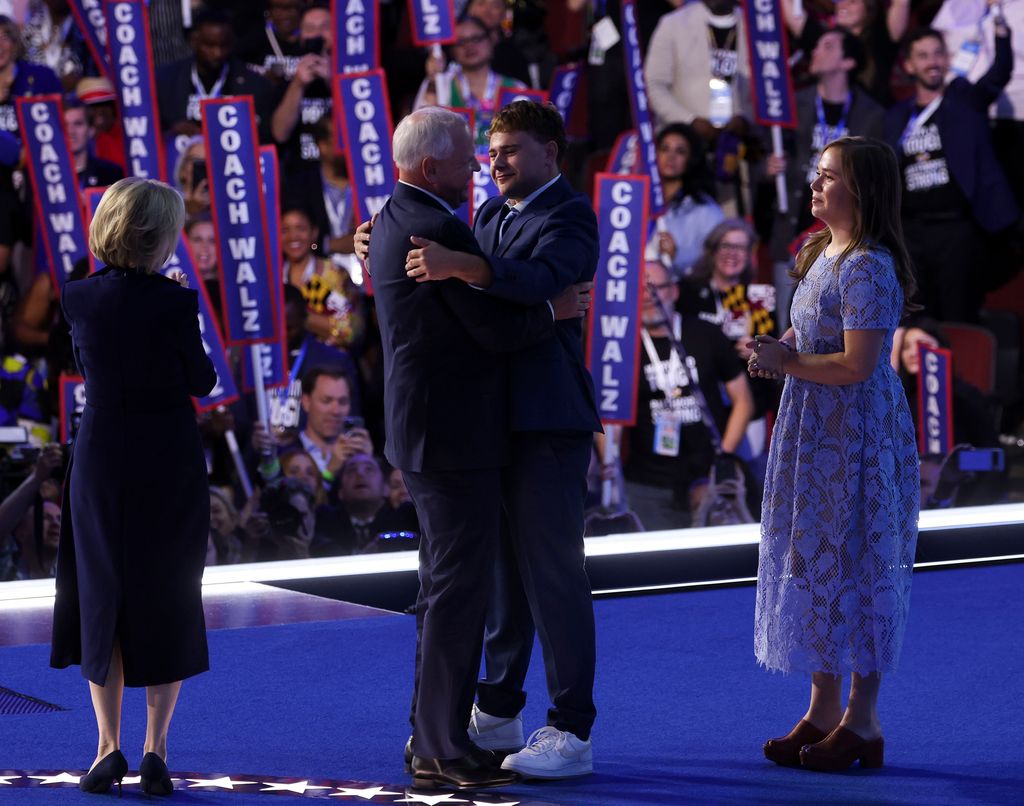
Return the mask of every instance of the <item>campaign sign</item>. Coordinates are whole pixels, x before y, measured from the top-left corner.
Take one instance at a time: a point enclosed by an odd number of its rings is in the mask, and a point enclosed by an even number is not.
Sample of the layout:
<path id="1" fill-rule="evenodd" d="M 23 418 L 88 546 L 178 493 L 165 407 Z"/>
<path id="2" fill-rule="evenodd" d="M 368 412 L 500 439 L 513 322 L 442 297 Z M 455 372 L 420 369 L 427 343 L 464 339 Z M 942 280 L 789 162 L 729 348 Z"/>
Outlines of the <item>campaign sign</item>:
<path id="1" fill-rule="evenodd" d="M 414 44 L 418 47 L 450 43 L 455 40 L 455 16 L 453 0 L 408 0 L 412 27 L 412 36 Z"/>
<path id="2" fill-rule="evenodd" d="M 335 44 L 332 49 L 334 75 L 355 72 L 363 72 L 380 67 L 380 24 L 379 13 L 380 3 L 375 0 L 331 0 L 331 17 L 334 23 L 333 40 Z"/>
<path id="3" fill-rule="evenodd" d="M 639 156 L 639 136 L 635 130 L 629 130 L 619 134 L 610 153 L 605 172 L 623 175 L 637 173 Z"/>
<path id="4" fill-rule="evenodd" d="M 481 166 L 481 170 L 473 175 L 472 182 L 473 186 L 470 204 L 472 215 L 475 216 L 475 212 L 480 209 L 488 199 L 502 195 L 490 174 L 490 161 L 488 155 L 478 153 L 477 158 Z"/>
<path id="5" fill-rule="evenodd" d="M 87 236 L 99 204 L 102 197 L 107 188 L 105 187 L 91 187 L 83 191 L 85 203 L 85 229 Z M 101 270 L 106 264 L 93 254 L 91 250 L 87 250 L 91 273 Z"/>
<path id="6" fill-rule="evenodd" d="M 174 174 L 179 162 L 193 136 L 168 132 L 163 135 L 163 147 L 165 176 L 169 177 L 170 183 L 176 186 L 180 186 L 180 178 Z"/>
<path id="7" fill-rule="evenodd" d="M 334 100 L 341 124 L 341 143 L 346 144 L 345 153 L 357 221 L 367 221 L 383 207 L 395 184 L 395 177 L 391 139 L 393 129 L 383 70 L 375 70 L 362 73 L 354 73 L 335 77 Z"/>
<path id="8" fill-rule="evenodd" d="M 599 413 L 603 424 L 635 424 L 639 358 L 639 333 L 643 295 L 643 257 L 647 231 L 649 189 L 647 176 L 620 176 L 601 173 L 595 179 L 595 207 L 599 226 L 600 256 L 594 282 L 593 307 L 590 315 L 587 350 L 587 363 L 594 380 Z"/>
<path id="9" fill-rule="evenodd" d="M 270 144 L 259 148 L 260 169 L 263 180 L 263 192 L 266 208 L 273 279 L 271 290 L 279 320 L 279 339 L 272 343 L 259 345 L 259 363 L 265 389 L 285 386 L 289 383 L 287 340 L 284 323 L 284 307 L 280 241 L 279 178 L 279 170 L 276 148 Z M 245 393 L 254 392 L 252 350 L 242 352 L 242 388 Z"/>
<path id="10" fill-rule="evenodd" d="M 656 161 L 655 135 L 651 118 L 645 80 L 636 13 L 635 0 L 623 0 L 621 9 L 624 53 L 627 77 L 627 87 L 630 99 L 634 124 L 639 137 L 640 171 L 649 177 L 650 209 L 652 214 L 660 214 L 664 206 L 664 197 Z"/>
<path id="11" fill-rule="evenodd" d="M 102 73 L 109 78 L 111 73 L 108 61 L 106 18 L 101 0 L 69 0 L 69 8 L 90 52 L 91 56 Z"/>
<path id="12" fill-rule="evenodd" d="M 207 396 L 200 398 L 193 398 L 194 407 L 201 412 L 210 410 L 237 400 L 239 396 L 237 389 L 225 351 L 222 337 L 203 281 L 195 268 L 191 252 L 186 236 L 182 232 L 175 250 L 167 262 L 160 270 L 165 276 L 175 271 L 182 271 L 187 278 L 187 287 L 198 291 L 199 324 L 204 350 L 214 366 L 217 377 L 216 385 Z"/>
<path id="13" fill-rule="evenodd" d="M 567 125 L 572 114 L 577 96 L 582 71 L 580 63 L 575 63 L 557 67 L 552 76 L 549 98 L 559 112 Z"/>
<path id="14" fill-rule="evenodd" d="M 751 69 L 751 82 L 755 118 L 761 125 L 776 125 L 794 129 L 797 124 L 791 73 L 788 68 L 788 45 L 779 0 L 743 0 L 745 28 L 747 35 Z"/>
<path id="15" fill-rule="evenodd" d="M 924 344 L 918 344 L 919 367 L 918 402 L 919 452 L 923 455 L 946 455 L 953 449 L 952 352 L 947 349 L 930 347 Z"/>
<path id="16" fill-rule="evenodd" d="M 108 34 L 107 41 L 110 64 L 120 104 L 128 175 L 145 178 L 166 179 L 163 152 L 163 144 L 159 126 L 148 15 L 144 0 L 104 0 Z"/>
<path id="17" fill-rule="evenodd" d="M 496 100 L 495 109 L 502 109 L 509 104 L 515 101 L 524 100 L 532 101 L 543 104 L 548 100 L 548 93 L 542 90 L 527 88 L 505 87 L 501 87 L 498 91 Z"/>
<path id="18" fill-rule="evenodd" d="M 36 217 L 42 225 L 43 243 L 55 289 L 59 291 L 79 260 L 88 256 L 88 250 L 77 177 L 63 125 L 63 108 L 59 94 L 15 98 L 20 129 L 28 155 L 27 165 L 33 189 Z"/>
<path id="19" fill-rule="evenodd" d="M 278 321 L 271 290 L 273 279 L 268 229 L 258 158 L 258 145 L 252 99 L 249 95 L 229 98 L 203 99 L 200 103 L 207 159 L 212 212 L 218 243 L 219 268 L 222 292 L 225 342 L 230 345 L 239 345 L 272 342 L 278 338 Z"/>
<path id="20" fill-rule="evenodd" d="M 59 427 L 60 439 L 61 443 L 67 443 L 77 430 L 73 420 L 79 418 L 86 404 L 85 387 L 85 379 L 77 375 L 61 373 L 59 377 L 59 404 L 60 412 Z"/>

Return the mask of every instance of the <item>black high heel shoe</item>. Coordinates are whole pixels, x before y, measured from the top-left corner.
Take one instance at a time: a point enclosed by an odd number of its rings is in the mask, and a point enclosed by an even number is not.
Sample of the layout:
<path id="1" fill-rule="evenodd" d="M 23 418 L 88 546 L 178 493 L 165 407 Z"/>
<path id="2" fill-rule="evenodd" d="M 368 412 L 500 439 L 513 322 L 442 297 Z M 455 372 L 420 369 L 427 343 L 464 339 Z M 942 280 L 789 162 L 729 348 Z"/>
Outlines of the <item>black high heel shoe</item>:
<path id="1" fill-rule="evenodd" d="M 119 749 L 110 753 L 95 765 L 86 775 L 82 776 L 79 782 L 80 791 L 91 793 L 101 794 L 109 791 L 113 783 L 117 782 L 119 797 L 121 793 L 121 781 L 128 771 L 128 763 Z"/>
<path id="2" fill-rule="evenodd" d="M 170 795 L 174 789 L 166 764 L 157 754 L 151 752 L 145 754 L 140 764 L 139 770 L 140 776 L 140 787 L 144 793 L 152 795 Z"/>
<path id="3" fill-rule="evenodd" d="M 140 764 L 139 770 L 140 776 L 140 787 L 144 793 L 154 795 L 170 795 L 173 790 L 173 785 L 166 764 L 157 754 L 151 752 L 145 754 Z"/>

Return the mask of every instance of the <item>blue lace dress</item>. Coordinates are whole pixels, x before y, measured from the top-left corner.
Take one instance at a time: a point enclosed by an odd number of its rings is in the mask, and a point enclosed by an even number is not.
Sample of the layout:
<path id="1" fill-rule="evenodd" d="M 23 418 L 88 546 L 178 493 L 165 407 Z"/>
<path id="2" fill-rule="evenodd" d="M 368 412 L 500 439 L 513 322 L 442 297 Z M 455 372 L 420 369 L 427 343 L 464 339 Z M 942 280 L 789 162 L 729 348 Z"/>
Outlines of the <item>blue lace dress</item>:
<path id="1" fill-rule="evenodd" d="M 865 382 L 846 385 L 825 385 L 787 376 L 769 453 L 762 519 L 755 621 L 755 656 L 770 670 L 862 674 L 891 671 L 897 664 L 908 614 L 920 492 L 919 469 L 913 422 L 902 387 L 889 363 L 893 336 L 904 302 L 891 255 L 883 249 L 854 251 L 837 270 L 836 259 L 821 255 L 795 290 L 791 315 L 799 352 L 823 354 L 843 351 L 843 330 L 878 329 L 887 330 L 876 368 Z"/>

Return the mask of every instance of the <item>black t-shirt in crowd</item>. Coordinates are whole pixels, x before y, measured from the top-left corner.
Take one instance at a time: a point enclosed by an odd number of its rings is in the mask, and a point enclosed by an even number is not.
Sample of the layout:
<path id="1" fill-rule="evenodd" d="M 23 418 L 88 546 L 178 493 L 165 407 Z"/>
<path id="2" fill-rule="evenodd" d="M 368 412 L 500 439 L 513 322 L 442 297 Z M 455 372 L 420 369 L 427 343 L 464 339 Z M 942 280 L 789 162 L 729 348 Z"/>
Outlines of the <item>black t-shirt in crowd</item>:
<path id="1" fill-rule="evenodd" d="M 737 70 L 738 65 L 737 46 L 737 29 L 735 25 L 727 28 L 708 25 L 709 42 L 711 53 L 711 76 L 731 81 Z"/>
<path id="2" fill-rule="evenodd" d="M 331 113 L 333 103 L 331 90 L 327 83 L 318 77 L 306 87 L 301 103 L 299 118 L 290 137 L 283 146 L 286 166 L 294 170 L 308 167 L 319 164 L 319 152 L 313 132 L 316 124 L 321 118 Z"/>
<path id="3" fill-rule="evenodd" d="M 297 63 L 302 53 L 302 46 L 300 40 L 288 41 L 280 36 L 274 36 L 272 32 L 266 28 L 254 32 L 239 46 L 238 55 L 243 61 L 265 77 L 274 82 L 291 79 L 295 75 Z M 272 44 L 271 35 L 280 53 L 280 57 Z"/>
<path id="4" fill-rule="evenodd" d="M 623 470 L 627 479 L 644 484 L 674 490 L 677 502 L 685 505 L 690 484 L 707 476 L 714 457 L 714 450 L 707 428 L 703 425 L 700 407 L 692 394 L 689 374 L 674 355 L 668 337 L 652 338 L 655 351 L 667 375 L 670 392 L 668 400 L 658 384 L 657 375 L 645 348 L 641 345 L 641 373 L 638 385 L 637 418 L 635 427 L 630 430 L 628 462 Z M 695 317 L 687 317 L 682 320 L 679 339 L 688 358 L 689 366 L 694 369 L 712 418 L 721 433 L 724 429 L 730 412 L 723 386 L 744 372 L 745 368 L 731 344 L 716 326 Z M 681 422 L 678 456 L 666 456 L 655 453 L 656 417 L 661 412 L 672 412 Z"/>
<path id="5" fill-rule="evenodd" d="M 902 206 L 904 215 L 910 218 L 930 218 L 951 219 L 971 216 L 971 210 L 968 201 L 950 175 L 940 132 L 936 120 L 937 107 L 922 118 L 926 110 L 916 105 L 901 139 L 898 154 L 904 189 Z"/>

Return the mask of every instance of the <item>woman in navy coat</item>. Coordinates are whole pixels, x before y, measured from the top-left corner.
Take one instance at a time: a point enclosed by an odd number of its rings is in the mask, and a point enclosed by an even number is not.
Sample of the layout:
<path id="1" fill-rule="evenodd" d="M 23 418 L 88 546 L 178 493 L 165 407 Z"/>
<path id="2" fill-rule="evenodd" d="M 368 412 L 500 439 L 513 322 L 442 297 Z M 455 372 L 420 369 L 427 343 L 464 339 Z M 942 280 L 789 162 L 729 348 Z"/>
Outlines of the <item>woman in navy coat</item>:
<path id="1" fill-rule="evenodd" d="M 140 771 L 144 791 L 168 795 L 172 789 L 165 762 L 167 732 L 182 679 L 209 669 L 201 589 L 209 522 L 209 497 L 205 459 L 190 397 L 208 394 L 217 378 L 200 338 L 197 293 L 157 273 L 174 250 L 185 218 L 181 194 L 161 182 L 131 177 L 115 183 L 104 194 L 90 228 L 89 250 L 110 267 L 64 287 L 61 304 L 70 327 L 76 362 L 84 378 L 87 402 L 75 440 L 66 485 L 58 562 L 51 665 L 60 668 L 79 663 L 89 685 L 99 731 L 98 759 L 79 785 L 84 791 L 105 792 L 127 772 L 127 763 L 119 748 L 121 700 L 124 686 L 146 686 L 149 719 Z"/>

